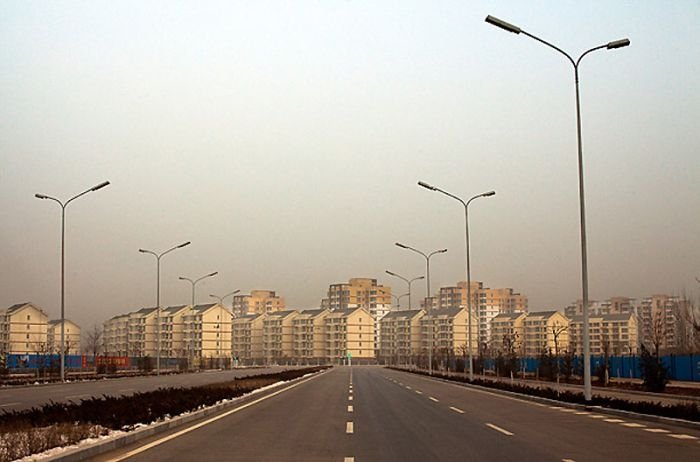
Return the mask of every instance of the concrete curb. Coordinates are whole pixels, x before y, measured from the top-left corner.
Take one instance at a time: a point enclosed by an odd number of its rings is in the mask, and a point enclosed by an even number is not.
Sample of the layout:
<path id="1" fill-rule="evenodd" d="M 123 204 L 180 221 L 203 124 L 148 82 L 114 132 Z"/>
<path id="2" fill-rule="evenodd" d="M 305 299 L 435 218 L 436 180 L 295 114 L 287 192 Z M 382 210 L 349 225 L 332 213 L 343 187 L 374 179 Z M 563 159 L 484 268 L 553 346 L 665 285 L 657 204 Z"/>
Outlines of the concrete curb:
<path id="1" fill-rule="evenodd" d="M 229 402 L 223 403 L 184 415 L 177 416 L 167 421 L 157 423 L 130 432 L 105 439 L 84 447 L 78 447 L 53 456 L 41 460 L 53 462 L 74 462 L 86 460 L 116 449 L 121 448 L 138 441 L 194 422 L 208 416 L 213 415 L 245 403 L 252 399 L 256 399 L 264 395 L 251 394 Z M 302 376 L 270 388 L 265 391 L 272 391 L 292 384 L 301 380 L 310 378 Z M 323 374 L 331 368 L 316 373 Z"/>
<path id="2" fill-rule="evenodd" d="M 430 379 L 468 388 L 474 388 L 483 391 L 500 394 L 527 401 L 531 401 L 552 406 L 556 406 L 588 411 L 614 416 L 631 418 L 649 422 L 659 423 L 679 426 L 695 430 L 700 430 L 700 422 L 691 421 L 667 417 L 636 413 L 635 412 L 602 407 L 600 406 L 591 406 L 561 401 L 504 390 L 476 385 L 412 372 L 407 370 L 395 369 L 391 369 L 396 371 L 414 374 Z"/>

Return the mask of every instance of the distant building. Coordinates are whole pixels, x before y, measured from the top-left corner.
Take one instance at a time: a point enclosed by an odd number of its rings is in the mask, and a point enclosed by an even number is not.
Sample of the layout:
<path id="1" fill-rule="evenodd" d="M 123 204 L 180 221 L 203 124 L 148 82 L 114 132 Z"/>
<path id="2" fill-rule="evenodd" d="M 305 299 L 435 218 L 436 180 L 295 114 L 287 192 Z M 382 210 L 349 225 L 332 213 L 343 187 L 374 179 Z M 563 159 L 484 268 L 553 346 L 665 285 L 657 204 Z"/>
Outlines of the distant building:
<path id="1" fill-rule="evenodd" d="M 529 312 L 523 321 L 524 343 L 524 352 L 526 357 L 537 357 L 545 350 L 549 351 L 553 354 L 561 354 L 569 348 L 569 319 L 562 313 L 558 311 L 542 311 L 540 312 Z"/>
<path id="2" fill-rule="evenodd" d="M 290 360 L 294 357 L 294 326 L 293 321 L 299 315 L 299 311 L 289 310 L 290 311 L 268 312 L 263 322 L 263 354 L 268 364 L 275 363 L 286 362 Z"/>
<path id="3" fill-rule="evenodd" d="M 64 329 L 64 342 L 66 354 L 71 355 L 79 355 L 81 352 L 81 328 L 75 323 L 65 318 Z M 60 353 L 61 339 L 61 320 L 52 320 L 48 322 L 47 331 L 48 350 L 52 352 Z"/>
<path id="4" fill-rule="evenodd" d="M 302 310 L 298 316 L 293 319 L 294 353 L 295 358 L 306 363 L 325 362 L 326 325 L 325 320 L 331 311 L 325 309 Z"/>
<path id="5" fill-rule="evenodd" d="M 0 353 L 13 354 L 44 354 L 49 353 L 47 341 L 48 317 L 41 308 L 29 302 L 24 302 L 12 306 L 0 312 Z"/>
<path id="6" fill-rule="evenodd" d="M 622 314 L 597 314 L 589 315 L 589 328 L 590 350 L 591 355 L 604 355 L 606 351 L 610 355 L 623 355 L 638 354 L 639 350 L 638 325 L 637 316 L 633 313 L 624 313 Z M 583 351 L 583 316 L 575 316 L 570 319 L 569 332 L 569 350 L 581 355 Z"/>
<path id="7" fill-rule="evenodd" d="M 424 315 L 420 320 L 421 328 L 421 351 L 427 355 L 430 349 L 434 358 L 438 355 L 446 355 L 464 356 L 468 353 L 467 344 L 468 335 L 467 322 L 468 318 L 466 308 L 444 308 L 432 310 Z M 476 320 L 472 319 L 472 351 L 475 355 L 477 351 Z"/>
<path id="8" fill-rule="evenodd" d="M 249 295 L 235 295 L 233 299 L 233 312 L 235 316 L 269 313 L 282 311 L 286 311 L 285 299 L 277 295 L 275 291 L 267 290 L 252 290 Z"/>
<path id="9" fill-rule="evenodd" d="M 362 307 L 357 308 L 337 309 L 331 312 L 325 317 L 326 333 L 326 361 L 333 362 L 350 357 L 359 361 L 375 359 L 375 351 L 374 339 L 375 333 L 375 322 L 370 312 Z"/>
<path id="10" fill-rule="evenodd" d="M 421 320 L 425 315 L 425 310 L 404 310 L 400 311 L 393 311 L 389 313 L 380 320 L 382 334 L 379 347 L 378 359 L 386 363 L 393 364 L 412 364 L 421 353 Z"/>
<path id="11" fill-rule="evenodd" d="M 238 360 L 240 364 L 249 365 L 265 364 L 263 334 L 264 324 L 267 314 L 252 314 L 235 317 L 232 322 L 232 354 L 234 358 Z"/>
<path id="12" fill-rule="evenodd" d="M 183 317 L 184 332 L 183 341 L 188 357 L 193 358 L 193 364 L 197 364 L 204 360 L 214 359 L 219 360 L 225 360 L 231 358 L 231 331 L 232 313 L 220 303 L 191 306 Z"/>
<path id="13" fill-rule="evenodd" d="M 524 321 L 529 313 L 503 313 L 495 316 L 491 321 L 491 340 L 489 345 L 494 352 L 508 353 L 513 352 L 519 355 L 524 354 L 524 342 L 525 338 Z"/>

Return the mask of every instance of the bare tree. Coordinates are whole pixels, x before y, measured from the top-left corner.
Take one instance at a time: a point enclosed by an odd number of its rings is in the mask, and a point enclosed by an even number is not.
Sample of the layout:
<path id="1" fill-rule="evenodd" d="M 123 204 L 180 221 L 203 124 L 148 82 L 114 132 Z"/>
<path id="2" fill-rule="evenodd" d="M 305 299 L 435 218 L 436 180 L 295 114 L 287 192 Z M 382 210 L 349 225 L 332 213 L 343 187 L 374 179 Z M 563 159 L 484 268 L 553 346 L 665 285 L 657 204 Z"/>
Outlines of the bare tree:
<path id="1" fill-rule="evenodd" d="M 551 332 L 554 342 L 555 349 L 556 371 L 556 377 L 557 385 L 559 385 L 560 379 L 560 366 L 559 343 L 559 338 L 561 334 L 568 330 L 568 325 L 560 325 L 557 321 L 550 328 Z"/>
<path id="2" fill-rule="evenodd" d="M 664 321 L 664 317 L 661 312 L 657 311 L 652 311 L 651 330 L 651 335 L 650 339 L 653 347 L 655 356 L 658 357 L 662 344 L 664 344 L 666 335 L 666 326 Z"/>
<path id="3" fill-rule="evenodd" d="M 95 362 L 97 356 L 102 352 L 103 348 L 103 333 L 102 329 L 99 325 L 95 324 L 92 329 L 86 335 L 86 344 L 85 348 L 87 353 L 91 354 L 93 358 L 93 362 Z"/>

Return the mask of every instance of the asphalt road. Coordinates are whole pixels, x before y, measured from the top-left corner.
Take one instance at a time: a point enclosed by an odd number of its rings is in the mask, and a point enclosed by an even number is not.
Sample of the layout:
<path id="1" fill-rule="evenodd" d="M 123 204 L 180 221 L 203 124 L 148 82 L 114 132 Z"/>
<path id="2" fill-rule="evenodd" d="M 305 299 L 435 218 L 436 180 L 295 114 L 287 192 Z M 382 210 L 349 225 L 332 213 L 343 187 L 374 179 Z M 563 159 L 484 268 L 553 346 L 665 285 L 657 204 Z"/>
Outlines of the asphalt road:
<path id="1" fill-rule="evenodd" d="M 606 461 L 700 461 L 700 431 L 539 404 L 374 366 L 336 368 L 241 405 L 193 427 L 181 428 L 168 435 L 160 435 L 104 456 L 97 460 L 115 462 L 119 460 L 140 461 L 328 461 L 351 462 L 378 461 L 557 461 L 561 462 Z"/>
<path id="2" fill-rule="evenodd" d="M 275 366 L 263 368 L 239 369 L 228 371 L 219 371 L 169 375 L 135 377 L 90 381 L 15 387 L 0 388 L 0 410 L 17 410 L 26 409 L 50 402 L 79 402 L 84 399 L 106 395 L 115 396 L 130 395 L 134 393 L 155 390 L 161 387 L 188 387 L 228 381 L 239 377 L 276 372 L 296 367 L 287 367 Z"/>

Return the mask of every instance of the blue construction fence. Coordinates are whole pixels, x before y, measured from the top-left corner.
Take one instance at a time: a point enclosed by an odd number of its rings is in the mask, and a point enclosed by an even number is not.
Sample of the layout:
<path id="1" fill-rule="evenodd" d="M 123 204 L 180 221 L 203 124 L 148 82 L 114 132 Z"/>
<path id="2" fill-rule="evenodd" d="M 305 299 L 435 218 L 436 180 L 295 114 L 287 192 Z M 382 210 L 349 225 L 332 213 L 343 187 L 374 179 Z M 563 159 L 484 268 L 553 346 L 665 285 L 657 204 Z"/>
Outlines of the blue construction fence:
<path id="1" fill-rule="evenodd" d="M 700 354 L 689 354 L 687 355 L 670 355 L 662 356 L 662 361 L 669 371 L 669 377 L 671 380 L 700 382 Z M 610 366 L 609 375 L 612 378 L 641 378 L 640 373 L 640 356 L 611 356 L 609 359 Z M 536 373 L 540 361 L 536 358 L 521 358 L 519 361 L 519 367 L 523 369 L 527 373 Z M 604 356 L 591 356 L 591 369 L 594 373 L 600 365 L 604 363 Z M 583 370 L 583 357 L 575 357 L 573 362 L 574 370 Z M 486 369 L 495 369 L 495 360 L 490 359 L 485 361 L 485 365 Z"/>
<path id="2" fill-rule="evenodd" d="M 99 356 L 95 357 L 90 355 L 65 355 L 65 368 L 79 370 L 88 369 L 93 369 L 96 364 L 114 364 L 121 369 L 138 369 L 139 357 L 113 356 Z M 60 367 L 60 357 L 58 354 L 48 355 L 24 354 L 8 354 L 4 356 L 5 368 L 15 371 L 28 370 L 33 370 L 45 368 L 56 368 Z M 167 368 L 176 368 L 180 360 L 177 358 L 161 358 L 161 366 Z M 154 364 L 156 358 L 151 358 Z"/>

